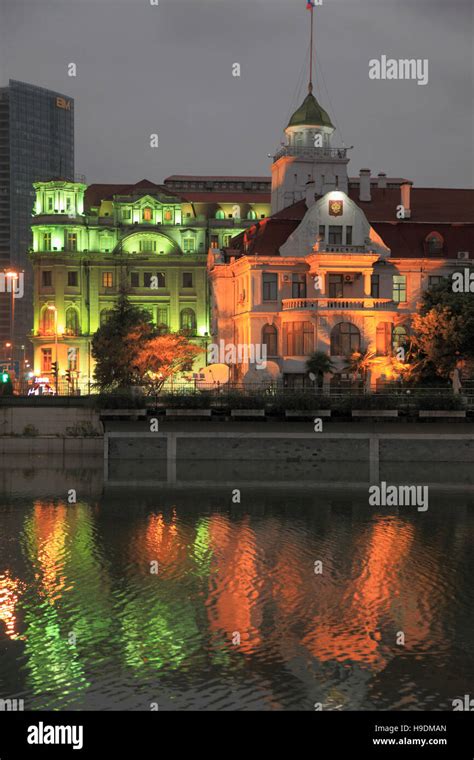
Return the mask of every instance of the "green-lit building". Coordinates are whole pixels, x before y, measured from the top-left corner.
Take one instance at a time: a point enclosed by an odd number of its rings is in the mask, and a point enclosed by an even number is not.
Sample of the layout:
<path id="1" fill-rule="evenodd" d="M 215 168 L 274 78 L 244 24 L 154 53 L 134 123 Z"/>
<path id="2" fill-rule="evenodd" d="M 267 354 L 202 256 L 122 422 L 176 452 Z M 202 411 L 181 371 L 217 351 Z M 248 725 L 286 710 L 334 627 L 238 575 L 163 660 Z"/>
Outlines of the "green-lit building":
<path id="1" fill-rule="evenodd" d="M 172 176 L 160 186 L 145 179 L 133 185 L 87 185 L 60 179 L 35 183 L 36 198 L 32 223 L 33 245 L 31 256 L 34 272 L 34 323 L 31 337 L 34 347 L 34 375 L 52 378 L 52 363 L 57 360 L 61 377 L 68 370 L 72 371 L 76 387 L 86 390 L 93 375 L 93 364 L 90 353 L 91 339 L 114 305 L 122 285 L 127 286 L 131 301 L 150 311 L 155 324 L 172 332 L 183 330 L 196 341 L 204 345 L 209 334 L 209 300 L 206 267 L 208 249 L 228 246 L 232 237 L 271 212 L 268 178 L 248 177 L 186 177 Z M 200 367 L 206 360 L 201 358 L 196 361 Z"/>

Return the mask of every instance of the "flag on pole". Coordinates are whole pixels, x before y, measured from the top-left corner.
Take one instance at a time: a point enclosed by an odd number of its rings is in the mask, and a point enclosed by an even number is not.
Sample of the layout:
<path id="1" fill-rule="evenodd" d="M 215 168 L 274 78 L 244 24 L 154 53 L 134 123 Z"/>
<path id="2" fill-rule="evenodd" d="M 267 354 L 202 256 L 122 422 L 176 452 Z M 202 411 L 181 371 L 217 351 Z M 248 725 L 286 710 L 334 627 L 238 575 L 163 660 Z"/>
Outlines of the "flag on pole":
<path id="1" fill-rule="evenodd" d="M 306 4 L 306 8 L 309 9 L 311 9 L 316 6 L 316 0 L 307 0 Z"/>

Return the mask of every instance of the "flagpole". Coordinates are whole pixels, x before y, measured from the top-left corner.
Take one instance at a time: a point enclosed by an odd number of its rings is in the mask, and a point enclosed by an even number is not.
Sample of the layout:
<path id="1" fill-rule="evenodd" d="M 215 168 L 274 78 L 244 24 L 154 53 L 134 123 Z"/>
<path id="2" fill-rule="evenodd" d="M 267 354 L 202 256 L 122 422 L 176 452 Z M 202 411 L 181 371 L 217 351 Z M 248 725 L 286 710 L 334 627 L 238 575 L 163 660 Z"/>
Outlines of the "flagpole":
<path id="1" fill-rule="evenodd" d="M 310 62 L 309 81 L 309 85 L 308 87 L 309 93 L 312 93 L 313 88 L 312 79 L 312 73 L 313 51 L 313 15 L 314 7 L 312 4 L 310 9 L 311 15 L 311 31 L 310 54 Z"/>

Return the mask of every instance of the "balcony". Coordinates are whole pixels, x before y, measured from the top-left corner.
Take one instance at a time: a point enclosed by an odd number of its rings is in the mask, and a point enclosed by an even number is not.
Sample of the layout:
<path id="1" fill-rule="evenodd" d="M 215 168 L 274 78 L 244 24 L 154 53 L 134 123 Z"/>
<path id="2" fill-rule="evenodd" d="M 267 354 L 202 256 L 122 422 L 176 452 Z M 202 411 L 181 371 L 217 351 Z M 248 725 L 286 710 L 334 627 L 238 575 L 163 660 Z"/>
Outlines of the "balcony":
<path id="1" fill-rule="evenodd" d="M 277 152 L 274 157 L 274 162 L 285 156 L 290 156 L 299 157 L 312 160 L 347 160 L 347 148 L 341 148 L 307 147 L 305 146 L 282 146 Z"/>
<path id="2" fill-rule="evenodd" d="M 306 298 L 282 299 L 282 311 L 296 310 L 327 311 L 333 310 L 335 311 L 346 310 L 381 310 L 392 311 L 397 310 L 398 304 L 391 299 L 377 298 L 323 298 Z"/>

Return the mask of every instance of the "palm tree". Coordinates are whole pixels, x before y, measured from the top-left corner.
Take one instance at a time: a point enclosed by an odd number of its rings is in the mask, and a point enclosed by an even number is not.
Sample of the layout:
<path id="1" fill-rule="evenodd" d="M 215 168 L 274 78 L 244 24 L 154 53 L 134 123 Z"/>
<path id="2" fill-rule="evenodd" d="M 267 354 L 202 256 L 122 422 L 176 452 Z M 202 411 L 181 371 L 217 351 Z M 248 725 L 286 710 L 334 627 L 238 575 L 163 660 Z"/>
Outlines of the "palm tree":
<path id="1" fill-rule="evenodd" d="M 335 367 L 329 356 L 324 351 L 315 351 L 308 359 L 306 363 L 306 367 L 311 379 L 316 380 L 316 388 L 321 387 L 324 375 L 324 374 L 334 372 Z"/>
<path id="2" fill-rule="evenodd" d="M 359 351 L 352 353 L 349 358 L 347 368 L 353 373 L 356 378 L 359 374 L 362 378 L 364 387 L 367 379 L 367 374 L 371 366 L 373 358 L 375 357 L 375 352 L 368 348 L 364 348 Z"/>

